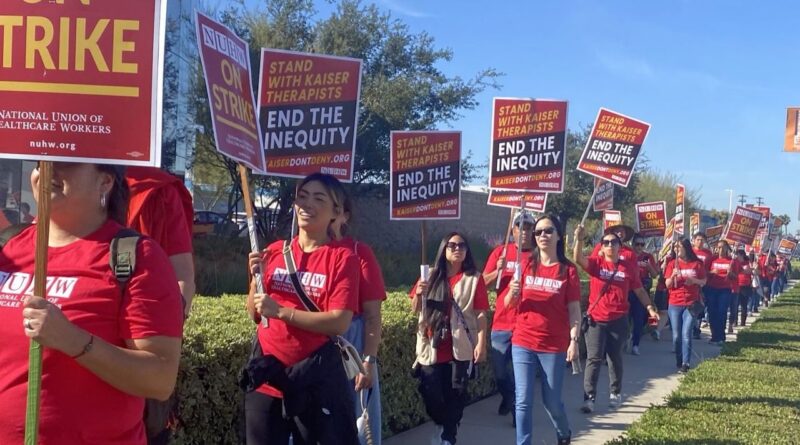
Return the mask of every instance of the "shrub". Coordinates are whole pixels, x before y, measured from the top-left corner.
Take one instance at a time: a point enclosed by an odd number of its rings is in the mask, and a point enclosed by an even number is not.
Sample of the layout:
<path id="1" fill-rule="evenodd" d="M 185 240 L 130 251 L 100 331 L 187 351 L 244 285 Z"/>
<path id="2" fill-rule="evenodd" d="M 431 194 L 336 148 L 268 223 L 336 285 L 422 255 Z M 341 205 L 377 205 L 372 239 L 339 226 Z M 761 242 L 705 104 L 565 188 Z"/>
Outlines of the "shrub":
<path id="1" fill-rule="evenodd" d="M 718 358 L 704 362 L 685 377 L 676 391 L 668 397 L 666 405 L 649 409 L 640 420 L 631 425 L 625 436 L 609 443 L 626 445 L 679 443 L 684 444 L 763 444 L 767 445 L 796 444 L 800 435 L 800 388 L 797 384 L 800 379 L 800 288 L 794 288 L 763 312 L 761 316 L 750 328 L 739 333 L 737 342 L 726 344 Z"/>
<path id="2" fill-rule="evenodd" d="M 218 296 L 224 294 L 241 294 L 248 292 L 247 256 L 250 250 L 249 239 L 242 237 L 235 238 L 211 236 L 197 237 L 193 240 L 197 295 Z"/>
<path id="3" fill-rule="evenodd" d="M 248 318 L 244 309 L 245 298 L 240 295 L 223 295 L 219 297 L 196 297 L 192 314 L 186 325 L 182 360 L 179 375 L 179 419 L 175 442 L 179 444 L 236 444 L 241 442 L 240 433 L 242 426 L 243 396 L 236 383 L 238 372 L 249 354 L 255 326 Z M 411 366 L 414 360 L 416 318 L 410 311 L 409 299 L 406 292 L 392 292 L 383 306 L 383 339 L 380 351 L 383 416 L 383 435 L 388 436 L 413 427 L 427 420 L 422 402 L 416 388 L 418 383 L 411 375 Z M 478 379 L 470 383 L 470 397 L 472 401 L 488 396 L 495 391 L 491 370 L 487 362 L 478 367 Z"/>

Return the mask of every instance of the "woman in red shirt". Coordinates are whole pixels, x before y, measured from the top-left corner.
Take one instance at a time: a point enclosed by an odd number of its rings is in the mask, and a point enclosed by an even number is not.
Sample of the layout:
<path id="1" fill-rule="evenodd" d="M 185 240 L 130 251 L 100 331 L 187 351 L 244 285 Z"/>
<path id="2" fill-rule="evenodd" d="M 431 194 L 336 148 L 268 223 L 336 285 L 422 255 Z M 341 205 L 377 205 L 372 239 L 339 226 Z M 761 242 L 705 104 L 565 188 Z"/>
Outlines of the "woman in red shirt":
<path id="1" fill-rule="evenodd" d="M 718 256 L 712 259 L 705 293 L 711 331 L 710 343 L 719 345 L 725 342 L 725 331 L 726 323 L 733 299 L 732 287 L 738 274 L 738 265 L 731 257 L 731 248 L 726 241 L 720 239 L 715 249 Z"/>
<path id="2" fill-rule="evenodd" d="M 744 249 L 738 249 L 736 252 L 736 261 L 739 265 L 736 282 L 738 289 L 738 293 L 735 297 L 738 301 L 740 316 L 739 326 L 745 326 L 747 317 L 748 307 L 750 303 L 753 292 L 752 283 L 753 275 L 753 271 L 746 253 Z"/>
<path id="3" fill-rule="evenodd" d="M 629 303 L 628 294 L 632 290 L 651 317 L 658 319 L 658 314 L 649 297 L 642 287 L 636 262 L 622 260 L 620 256 L 621 240 L 615 233 L 606 233 L 601 240 L 603 255 L 586 258 L 583 253 L 584 227 L 579 225 L 575 231 L 574 260 L 591 276 L 588 315 L 590 319 L 589 329 L 585 334 L 587 350 L 587 363 L 584 381 L 584 403 L 581 408 L 584 413 L 591 413 L 594 408 L 597 383 L 601 366 L 608 356 L 609 363 L 610 397 L 609 406 L 616 408 L 622 404 L 621 388 L 623 367 L 622 358 L 622 348 L 627 336 Z"/>
<path id="4" fill-rule="evenodd" d="M 358 443 L 352 397 L 338 347 L 331 341 L 331 337 L 343 334 L 348 328 L 358 303 L 359 265 L 353 251 L 332 239 L 331 224 L 342 213 L 346 195 L 343 185 L 332 175 L 316 173 L 304 178 L 298 186 L 294 206 L 299 229 L 298 236 L 288 242 L 288 251 L 284 252 L 284 241 L 277 241 L 269 246 L 262 255 L 264 294 L 255 294 L 255 282 L 251 283 L 247 309 L 254 321 L 260 322 L 263 316 L 269 319 L 268 327 L 261 323 L 257 327 L 258 344 L 264 356 L 253 358 L 248 366 L 251 378 L 245 398 L 247 444 L 287 444 L 291 433 L 294 443 L 353 444 Z M 290 255 L 296 267 L 297 279 L 303 291 L 320 311 L 310 311 L 300 298 L 287 269 L 286 255 Z M 250 259 L 251 271 L 259 270 L 259 253 L 254 253 Z"/>
<path id="5" fill-rule="evenodd" d="M 700 288 L 706 284 L 705 264 L 696 256 L 688 239 L 682 239 L 675 244 L 676 258 L 670 261 L 665 269 L 666 283 L 669 293 L 669 307 L 668 311 L 672 330 L 673 344 L 676 357 L 676 364 L 680 371 L 685 373 L 689 370 L 692 347 L 692 331 L 695 321 L 695 316 L 690 309 L 693 304 L 700 301 Z"/>
<path id="6" fill-rule="evenodd" d="M 0 355 L 3 371 L 0 378 L 0 444 L 23 444 L 27 392 L 29 338 L 44 346 L 38 444 L 146 444 L 145 427 L 142 421 L 145 398 L 166 400 L 173 390 L 178 370 L 182 331 L 182 305 L 176 277 L 163 250 L 150 238 L 141 238 L 137 244 L 135 270 L 122 289 L 109 265 L 110 242 L 123 229 L 127 207 L 127 191 L 122 168 L 106 165 L 55 162 L 53 166 L 46 294 L 32 295 L 37 222 L 8 241 L 0 254 L 0 331 L 4 342 Z M 38 203 L 39 167 L 30 175 L 35 197 Z"/>
<path id="7" fill-rule="evenodd" d="M 566 258 L 561 222 L 553 215 L 547 215 L 538 219 L 534 226 L 535 246 L 531 254 L 525 257 L 522 264 L 522 274 L 510 283 L 509 292 L 505 295 L 506 305 L 517 309 L 512 339 L 512 355 L 514 368 L 516 401 L 516 445 L 528 445 L 532 444 L 534 385 L 538 369 L 542 371 L 542 395 L 545 407 L 556 430 L 558 444 L 570 444 L 571 432 L 561 396 L 565 368 L 564 363 L 578 358 L 578 341 L 580 318 L 580 283 L 576 266 Z"/>
<path id="8" fill-rule="evenodd" d="M 455 444 L 458 425 L 462 417 L 468 380 L 474 373 L 475 364 L 486 361 L 487 322 L 485 312 L 490 308 L 484 279 L 476 266 L 466 238 L 458 232 L 452 232 L 442 239 L 435 260 L 434 267 L 428 280 L 418 282 L 411 291 L 413 311 L 419 313 L 416 348 L 416 358 L 413 367 L 420 382 L 418 389 L 423 399 L 427 412 L 438 428 L 434 441 L 446 445 Z"/>

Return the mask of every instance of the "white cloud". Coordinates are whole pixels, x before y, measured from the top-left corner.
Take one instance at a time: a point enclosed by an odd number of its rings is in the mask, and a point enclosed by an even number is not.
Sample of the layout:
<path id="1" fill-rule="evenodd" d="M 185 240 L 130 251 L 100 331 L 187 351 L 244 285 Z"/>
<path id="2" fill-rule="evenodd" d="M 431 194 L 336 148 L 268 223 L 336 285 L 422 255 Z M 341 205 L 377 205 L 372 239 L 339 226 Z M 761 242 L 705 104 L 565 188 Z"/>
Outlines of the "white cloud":
<path id="1" fill-rule="evenodd" d="M 398 1 L 394 0 L 380 0 L 381 3 L 388 9 L 399 14 L 411 17 L 418 18 L 430 18 L 434 15 L 421 11 L 417 10 L 402 4 Z"/>

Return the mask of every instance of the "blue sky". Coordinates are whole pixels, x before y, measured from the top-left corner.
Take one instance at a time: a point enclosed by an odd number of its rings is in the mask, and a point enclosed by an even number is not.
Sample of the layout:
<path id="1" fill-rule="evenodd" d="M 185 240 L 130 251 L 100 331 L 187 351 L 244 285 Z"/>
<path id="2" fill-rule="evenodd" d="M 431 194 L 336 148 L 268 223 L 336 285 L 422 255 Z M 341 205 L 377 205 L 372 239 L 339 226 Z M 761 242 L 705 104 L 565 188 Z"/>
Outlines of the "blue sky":
<path id="1" fill-rule="evenodd" d="M 479 160 L 488 158 L 493 96 L 569 99 L 569 127 L 574 129 L 592 123 L 600 106 L 649 122 L 653 126 L 643 149 L 653 168 L 678 175 L 684 184 L 701 193 L 701 203 L 707 208 L 728 209 L 728 190 L 747 195 L 750 203 L 759 195 L 774 211 L 792 216 L 791 232 L 799 229 L 798 216 L 800 153 L 782 153 L 786 107 L 800 104 L 800 38 L 794 35 L 800 24 L 800 3 L 788 1 L 765 2 L 709 0 L 640 1 L 538 0 L 369 0 L 409 25 L 411 31 L 431 33 L 437 46 L 453 49 L 454 61 L 440 66 L 446 73 L 468 78 L 488 66 L 505 73 L 500 90 L 490 90 L 479 96 L 480 106 L 463 114 L 463 118 L 441 129 L 463 130 L 464 149 L 471 149 Z M 330 2 L 317 0 L 320 11 L 330 11 Z"/>

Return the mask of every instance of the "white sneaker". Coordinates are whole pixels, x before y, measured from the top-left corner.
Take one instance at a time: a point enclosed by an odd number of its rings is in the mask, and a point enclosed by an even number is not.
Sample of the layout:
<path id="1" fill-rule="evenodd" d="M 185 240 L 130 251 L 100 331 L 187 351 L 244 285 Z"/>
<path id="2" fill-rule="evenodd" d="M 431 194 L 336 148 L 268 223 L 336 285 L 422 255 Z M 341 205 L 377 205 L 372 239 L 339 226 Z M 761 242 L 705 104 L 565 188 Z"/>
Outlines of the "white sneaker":
<path id="1" fill-rule="evenodd" d="M 590 399 L 585 399 L 581 408 L 581 412 L 588 414 L 588 413 L 592 413 L 594 409 L 594 401 Z"/>
<path id="2" fill-rule="evenodd" d="M 610 396 L 609 405 L 612 408 L 617 408 L 621 406 L 622 402 L 622 398 L 621 394 L 613 394 L 613 392 Z"/>
<path id="3" fill-rule="evenodd" d="M 631 354 L 635 356 L 639 356 L 640 355 L 639 346 L 633 346 L 631 350 Z"/>
<path id="4" fill-rule="evenodd" d="M 441 443 L 441 445 L 452 445 L 452 443 L 446 440 L 443 440 Z"/>
<path id="5" fill-rule="evenodd" d="M 443 426 L 439 425 L 435 425 L 435 432 L 431 439 L 431 445 L 439 445 L 443 444 L 441 436 L 443 432 Z"/>

